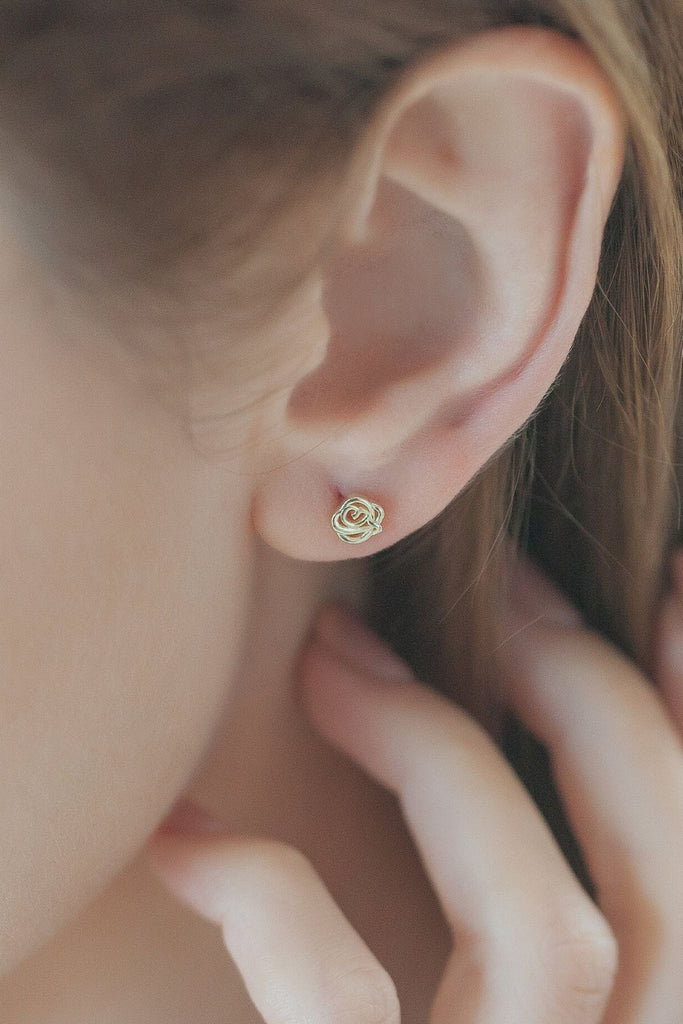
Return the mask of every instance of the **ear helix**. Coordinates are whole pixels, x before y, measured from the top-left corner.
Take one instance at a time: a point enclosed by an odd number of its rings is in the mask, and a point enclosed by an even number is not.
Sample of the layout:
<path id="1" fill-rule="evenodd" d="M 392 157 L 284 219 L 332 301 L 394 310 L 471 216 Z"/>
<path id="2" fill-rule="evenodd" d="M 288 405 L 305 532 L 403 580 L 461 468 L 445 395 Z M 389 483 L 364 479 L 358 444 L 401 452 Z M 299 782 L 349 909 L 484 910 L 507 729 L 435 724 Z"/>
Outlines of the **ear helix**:
<path id="1" fill-rule="evenodd" d="M 384 517 L 384 509 L 377 503 L 363 496 L 355 495 L 347 498 L 331 518 L 331 525 L 340 540 L 346 543 L 359 544 L 382 531 L 382 521 Z"/>

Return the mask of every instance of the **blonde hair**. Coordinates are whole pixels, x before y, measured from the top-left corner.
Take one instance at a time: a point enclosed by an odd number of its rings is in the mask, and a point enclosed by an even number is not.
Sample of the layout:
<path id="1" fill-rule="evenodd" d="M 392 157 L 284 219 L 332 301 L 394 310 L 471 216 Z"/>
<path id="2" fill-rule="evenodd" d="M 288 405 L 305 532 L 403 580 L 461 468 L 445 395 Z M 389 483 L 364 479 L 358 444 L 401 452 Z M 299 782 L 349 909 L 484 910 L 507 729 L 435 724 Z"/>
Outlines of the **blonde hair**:
<path id="1" fill-rule="evenodd" d="M 652 659 L 653 619 L 667 574 L 667 557 L 680 532 L 681 228 L 682 16 L 678 0 L 325 0 L 253 0 L 248 5 L 206 0 L 162 0 L 144 5 L 128 0 L 98 6 L 80 0 L 6 3 L 0 10 L 0 131 L 4 164 L 27 220 L 55 260 L 83 270 L 90 282 L 98 266 L 112 282 L 144 284 L 178 297 L 179 308 L 192 300 L 191 268 L 221 236 L 222 269 L 215 294 L 251 310 L 254 318 L 272 313 L 316 262 L 331 222 L 320 212 L 332 208 L 348 157 L 377 101 L 403 71 L 427 52 L 470 32 L 508 23 L 542 24 L 582 39 L 615 85 L 628 120 L 629 140 L 624 172 L 607 224 L 595 293 L 567 361 L 536 413 L 484 467 L 443 513 L 412 536 L 371 558 L 375 625 L 414 666 L 423 681 L 449 694 L 484 721 L 496 680 L 491 668 L 493 600 L 516 544 L 529 551 L 582 610 L 586 619 L 649 673 Z M 543 750 L 513 722 L 504 742 L 508 755 L 537 798 L 575 868 L 590 886 L 555 794 Z M 269 293 L 264 297 L 263 264 L 251 256 L 277 243 L 286 214 L 306 197 L 314 197 L 310 249 L 297 264 L 273 258 Z M 66 236 L 73 251 L 61 252 Z"/>

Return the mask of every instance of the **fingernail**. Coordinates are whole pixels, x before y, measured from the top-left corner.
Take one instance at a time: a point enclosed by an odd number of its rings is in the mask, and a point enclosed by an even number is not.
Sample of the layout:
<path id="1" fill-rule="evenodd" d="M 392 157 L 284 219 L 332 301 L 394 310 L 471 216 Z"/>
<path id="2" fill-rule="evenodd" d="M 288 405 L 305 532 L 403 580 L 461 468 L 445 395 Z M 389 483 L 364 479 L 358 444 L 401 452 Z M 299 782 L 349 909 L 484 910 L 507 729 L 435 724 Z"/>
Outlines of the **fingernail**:
<path id="1" fill-rule="evenodd" d="M 515 613 L 525 614 L 570 627 L 579 627 L 583 621 L 580 613 L 562 593 L 545 573 L 526 556 L 520 555 L 513 568 L 509 601 Z"/>
<path id="2" fill-rule="evenodd" d="M 389 644 L 370 629 L 351 609 L 338 604 L 324 606 L 320 611 L 315 626 L 315 636 L 347 666 L 365 675 L 397 680 L 411 680 L 415 677 L 410 667 L 391 648 Z"/>

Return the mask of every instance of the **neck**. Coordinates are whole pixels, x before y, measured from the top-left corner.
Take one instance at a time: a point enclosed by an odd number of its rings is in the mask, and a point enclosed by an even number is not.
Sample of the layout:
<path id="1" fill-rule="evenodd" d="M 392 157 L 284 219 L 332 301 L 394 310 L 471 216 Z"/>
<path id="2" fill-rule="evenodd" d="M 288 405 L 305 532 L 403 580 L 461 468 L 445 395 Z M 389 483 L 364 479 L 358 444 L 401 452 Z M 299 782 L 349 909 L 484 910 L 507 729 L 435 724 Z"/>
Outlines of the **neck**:
<path id="1" fill-rule="evenodd" d="M 302 563 L 275 556 L 269 548 L 259 552 L 250 620 L 247 625 L 248 644 L 236 682 L 235 699 L 216 732 L 215 743 L 186 796 L 227 823 L 233 833 L 283 842 L 304 853 L 347 918 L 400 983 L 401 1005 L 407 1020 L 425 1020 L 452 945 L 452 936 L 427 879 L 395 796 L 322 740 L 308 722 L 296 694 L 295 659 L 320 602 L 330 599 L 343 599 L 362 614 L 367 608 L 368 576 L 365 558 L 333 563 Z M 405 928 L 406 907 L 416 927 Z"/>
<path id="2" fill-rule="evenodd" d="M 320 563 L 291 560 L 260 543 L 256 553 L 249 615 L 245 629 L 246 643 L 235 678 L 233 696 L 215 732 L 211 747 L 185 795 L 230 825 L 236 831 L 262 834 L 294 843 L 300 842 L 319 818 L 321 807 L 348 799 L 350 776 L 357 777 L 360 772 L 327 745 L 312 729 L 296 695 L 295 660 L 321 602 L 339 598 L 361 612 L 366 608 L 368 575 L 365 559 Z"/>

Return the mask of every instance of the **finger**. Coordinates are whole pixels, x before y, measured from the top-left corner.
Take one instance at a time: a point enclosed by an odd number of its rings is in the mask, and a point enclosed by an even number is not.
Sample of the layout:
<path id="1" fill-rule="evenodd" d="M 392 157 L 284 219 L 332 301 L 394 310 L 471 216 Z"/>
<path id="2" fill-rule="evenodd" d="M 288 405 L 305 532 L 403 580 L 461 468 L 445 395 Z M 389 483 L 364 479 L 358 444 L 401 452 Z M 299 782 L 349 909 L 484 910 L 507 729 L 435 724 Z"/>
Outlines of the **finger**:
<path id="1" fill-rule="evenodd" d="M 391 978 L 343 914 L 311 864 L 300 851 L 284 843 L 240 836 L 193 837 L 157 832 L 148 845 L 147 854 L 152 867 L 175 896 L 209 920 L 221 926 L 225 945 L 242 977 L 249 996 L 267 1024 L 292 1024 L 297 1021 L 321 1024 L 399 1024 L 400 1014 L 397 993 Z"/>
<path id="2" fill-rule="evenodd" d="M 672 560 L 674 586 L 665 597 L 660 611 L 656 628 L 654 662 L 654 679 L 671 716 L 679 730 L 679 736 L 683 737 L 683 551 L 678 551 Z"/>
<path id="3" fill-rule="evenodd" d="M 524 611 L 511 606 L 500 632 L 508 638 L 496 653 L 507 699 L 524 724 L 548 747 L 558 788 L 597 889 L 600 907 L 614 931 L 619 945 L 619 970 L 605 1020 L 610 1024 L 671 1024 L 679 1020 L 683 1003 L 683 983 L 680 970 L 683 946 L 683 753 L 676 729 L 656 691 L 631 661 L 595 632 L 545 620 L 547 578 L 543 579 L 535 608 L 529 600 Z M 532 568 L 530 580 L 539 572 Z"/>
<path id="4" fill-rule="evenodd" d="M 433 1005 L 433 1024 L 546 1024 L 550 1020 L 588 1024 L 600 1021 L 614 971 L 615 947 L 608 927 L 568 867 L 533 801 L 484 730 L 449 700 L 419 684 L 405 666 L 339 606 L 326 607 L 318 621 L 318 639 L 304 653 L 301 667 L 302 695 L 312 721 L 326 738 L 398 795 L 404 815 L 455 937 L 455 947 Z"/>

